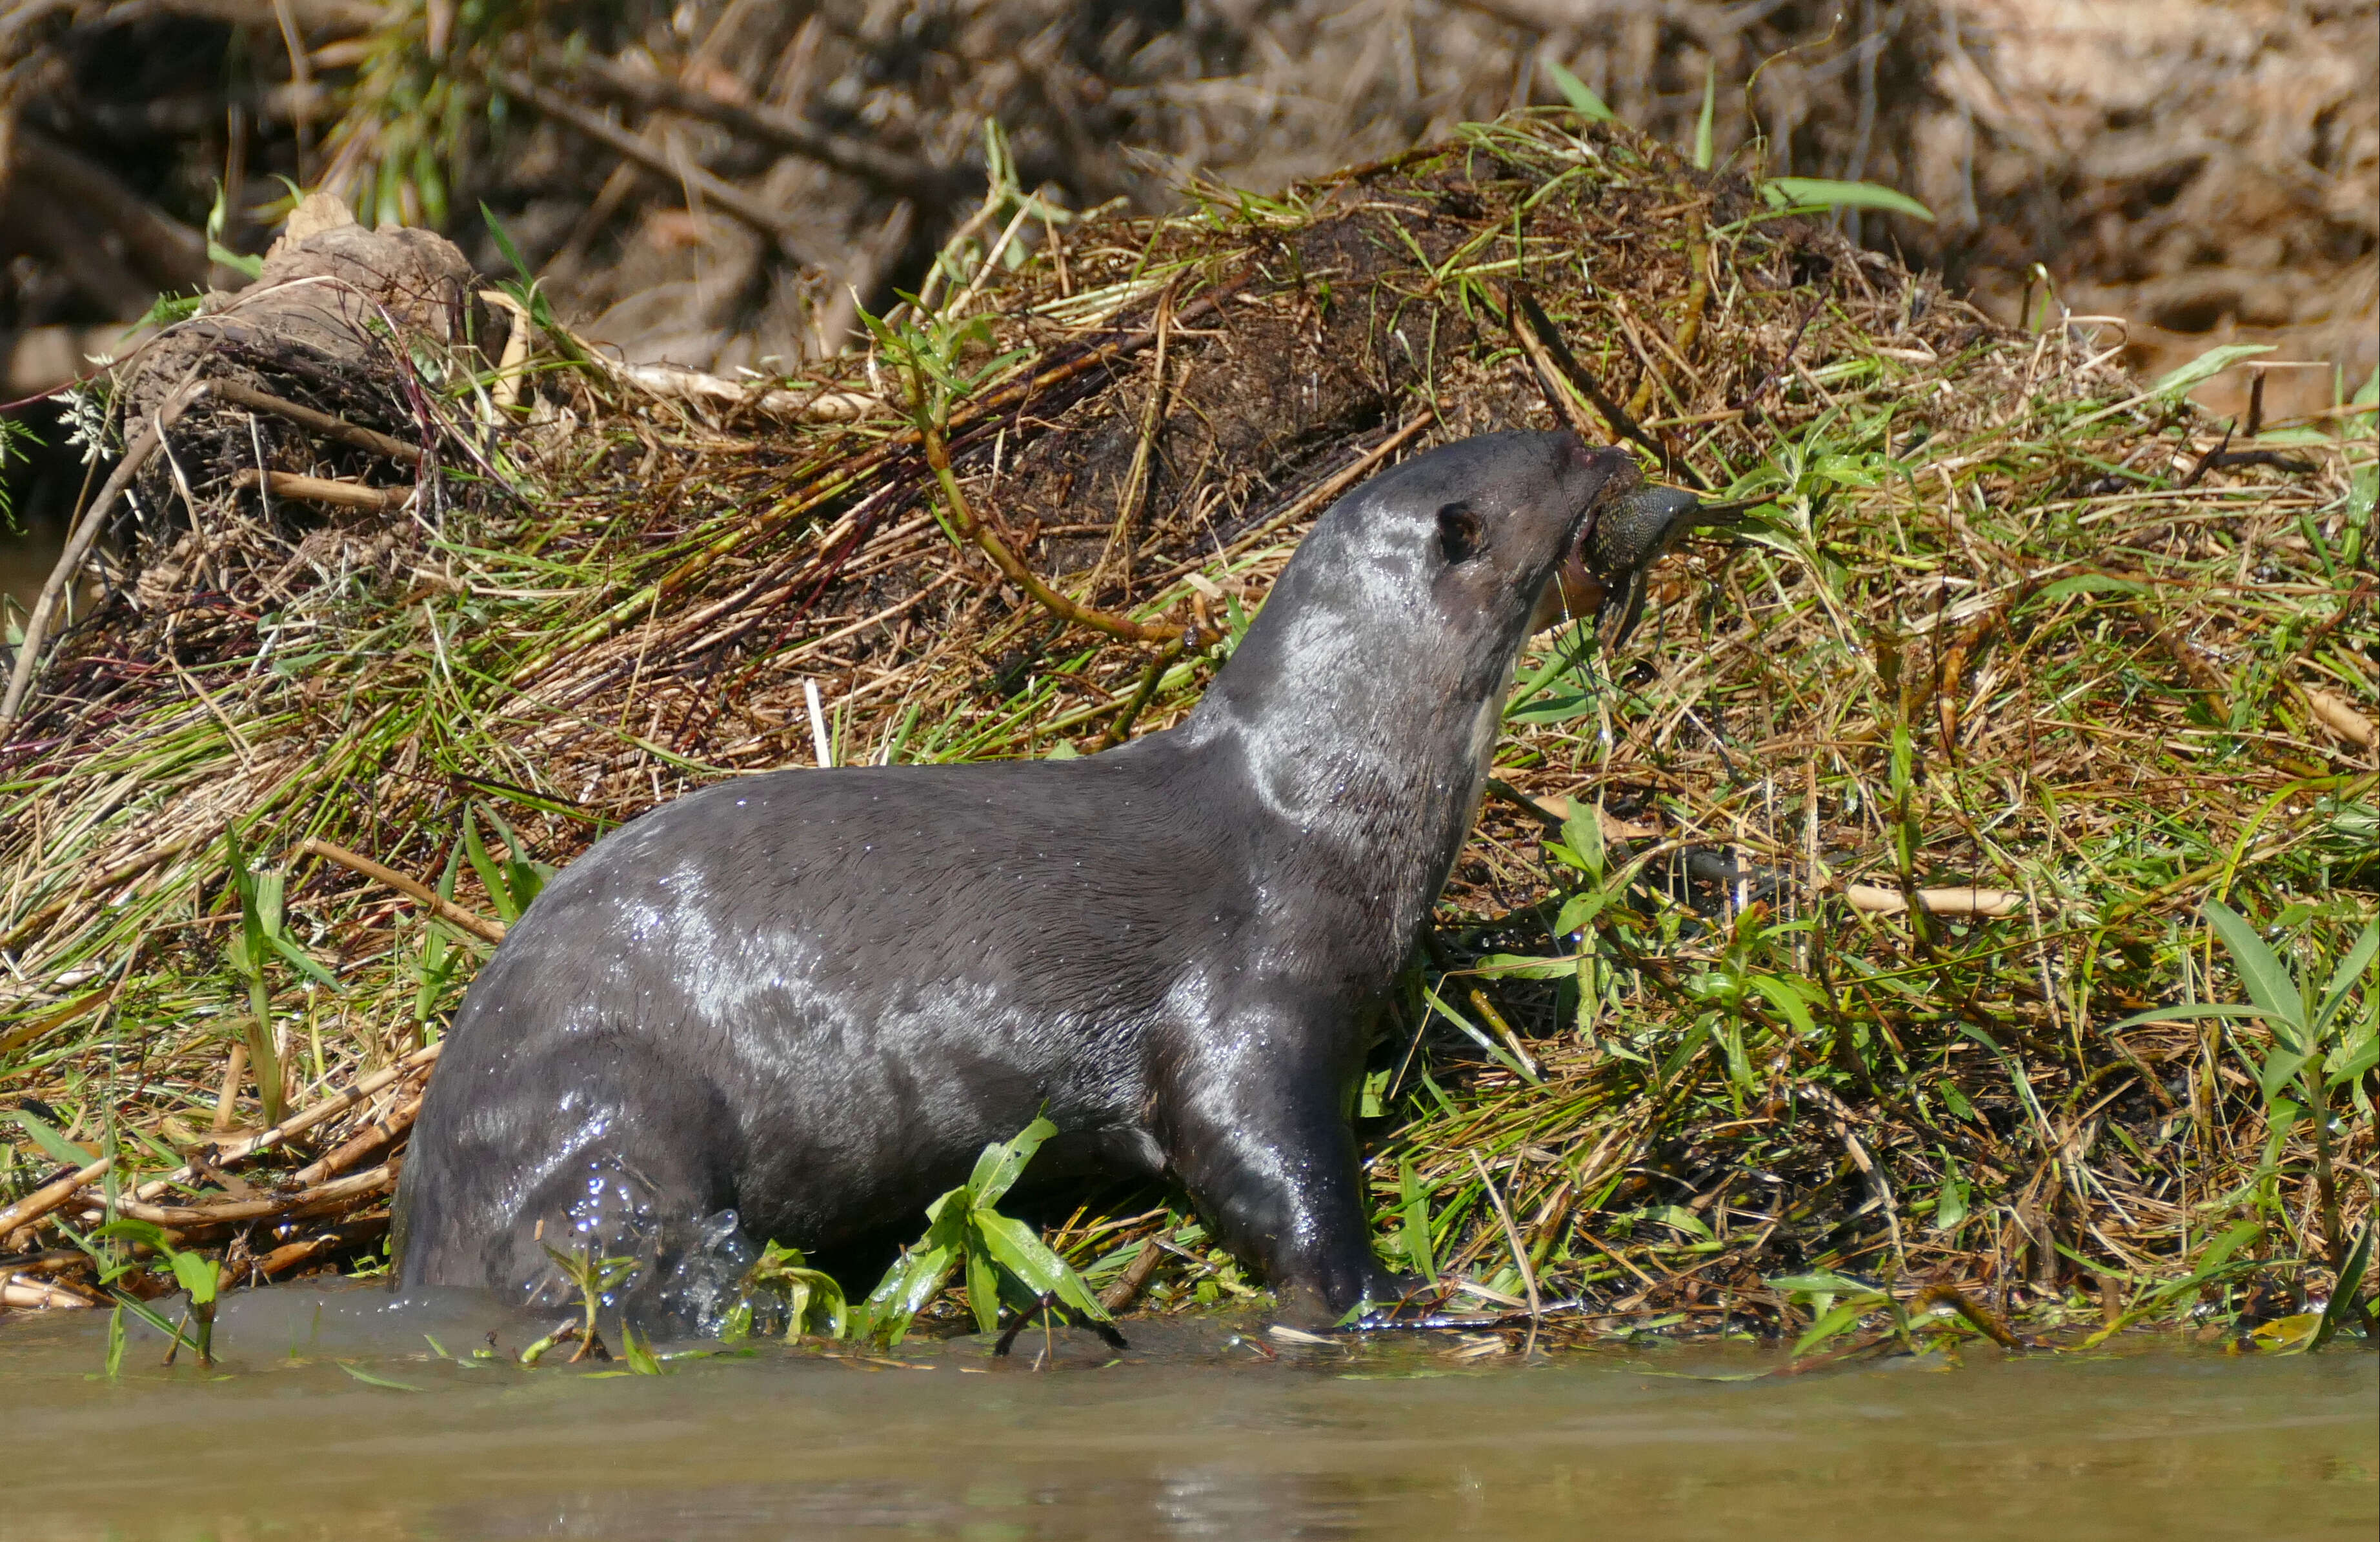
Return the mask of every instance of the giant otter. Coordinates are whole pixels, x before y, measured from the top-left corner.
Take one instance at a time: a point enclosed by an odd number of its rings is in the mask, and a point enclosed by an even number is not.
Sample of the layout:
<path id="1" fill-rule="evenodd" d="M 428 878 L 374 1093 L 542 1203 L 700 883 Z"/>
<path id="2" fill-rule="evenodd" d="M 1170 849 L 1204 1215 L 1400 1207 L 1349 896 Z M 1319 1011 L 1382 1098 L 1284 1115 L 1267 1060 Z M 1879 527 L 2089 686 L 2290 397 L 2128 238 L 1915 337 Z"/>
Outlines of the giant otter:
<path id="1" fill-rule="evenodd" d="M 1372 1249 L 1348 1110 L 1379 998 L 1416 941 L 1476 810 L 1516 659 L 1557 573 L 1598 509 L 1638 491 L 1634 462 L 1563 432 L 1485 435 L 1423 454 L 1353 491 L 1320 517 L 1199 704 L 1181 726 L 1077 760 L 778 771 L 715 785 L 650 812 L 609 835 L 546 888 L 471 985 L 419 1114 L 400 1196 L 398 1287 L 483 1285 L 517 1301 L 563 1298 L 548 1247 L 639 1257 L 648 1307 L 706 1218 L 733 1209 L 745 1233 L 817 1250 L 903 1223 L 965 1175 L 978 1150 L 1045 1113 L 1059 1128 L 1036 1168 L 1178 1181 L 1222 1243 L 1263 1273 L 1293 1316 L 1325 1320 L 1398 1290 Z"/>

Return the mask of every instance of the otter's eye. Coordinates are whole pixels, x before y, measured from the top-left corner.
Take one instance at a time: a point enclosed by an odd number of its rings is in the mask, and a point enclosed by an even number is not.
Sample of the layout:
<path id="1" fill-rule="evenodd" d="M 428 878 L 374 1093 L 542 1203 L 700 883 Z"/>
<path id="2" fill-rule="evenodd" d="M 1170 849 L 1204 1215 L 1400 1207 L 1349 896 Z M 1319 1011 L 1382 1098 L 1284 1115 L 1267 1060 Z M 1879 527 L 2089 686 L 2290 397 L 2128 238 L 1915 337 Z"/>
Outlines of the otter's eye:
<path id="1" fill-rule="evenodd" d="M 1451 565 L 1470 560 L 1481 548 L 1482 523 L 1478 515 L 1467 504 L 1457 503 L 1442 506 L 1438 512 L 1439 541 L 1446 560 Z"/>

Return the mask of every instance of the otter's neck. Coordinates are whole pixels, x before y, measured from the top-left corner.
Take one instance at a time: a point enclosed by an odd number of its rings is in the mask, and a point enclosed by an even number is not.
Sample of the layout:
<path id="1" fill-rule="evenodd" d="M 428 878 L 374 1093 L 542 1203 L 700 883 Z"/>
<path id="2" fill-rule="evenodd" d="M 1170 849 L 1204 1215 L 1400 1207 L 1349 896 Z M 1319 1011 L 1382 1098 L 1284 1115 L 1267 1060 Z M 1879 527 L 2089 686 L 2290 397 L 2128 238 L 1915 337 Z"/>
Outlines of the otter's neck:
<path id="1" fill-rule="evenodd" d="M 1354 906 L 1376 931 L 1385 970 L 1395 968 L 1416 941 L 1473 822 L 1500 724 L 1500 705 L 1525 634 L 1517 620 L 1503 635 L 1443 639 L 1437 649 L 1380 650 L 1376 626 L 1337 628 L 1342 646 L 1308 630 L 1293 650 L 1251 646 L 1282 641 L 1252 634 L 1179 732 L 1186 750 L 1228 760 L 1254 803 L 1256 815 L 1275 824 L 1286 838 L 1278 844 L 1290 889 L 1318 889 Z M 1294 672 L 1279 667 L 1284 653 L 1296 659 Z"/>

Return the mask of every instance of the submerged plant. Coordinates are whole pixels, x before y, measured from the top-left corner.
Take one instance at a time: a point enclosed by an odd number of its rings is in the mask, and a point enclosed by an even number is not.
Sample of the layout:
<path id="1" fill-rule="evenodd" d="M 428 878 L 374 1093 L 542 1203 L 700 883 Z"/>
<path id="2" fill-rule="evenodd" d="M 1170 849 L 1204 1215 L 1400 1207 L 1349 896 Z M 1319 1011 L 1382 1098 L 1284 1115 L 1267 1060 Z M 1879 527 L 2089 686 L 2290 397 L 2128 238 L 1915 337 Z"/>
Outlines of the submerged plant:
<path id="1" fill-rule="evenodd" d="M 789 1342 L 809 1334 L 829 1339 L 844 1338 L 853 1317 L 840 1283 L 825 1272 L 808 1267 L 803 1251 L 771 1240 L 747 1272 L 743 1290 L 724 1318 L 720 1337 L 731 1342 L 747 1337 L 755 1324 L 754 1295 L 770 1297 L 784 1314 L 784 1336 Z"/>
<path id="2" fill-rule="evenodd" d="M 591 1242 L 580 1253 L 567 1253 L 549 1245 L 543 1247 L 548 1257 L 579 1293 L 582 1318 L 541 1338 L 522 1352 L 519 1363 L 531 1366 L 560 1343 L 575 1338 L 578 1345 L 570 1357 L 571 1364 L 589 1358 L 608 1358 L 598 1330 L 598 1315 L 612 1290 L 636 1271 L 639 1260 L 627 1257 L 599 1257 Z"/>
<path id="3" fill-rule="evenodd" d="M 164 1364 L 172 1365 L 180 1348 L 188 1341 L 202 1368 L 213 1366 L 212 1333 L 221 1281 L 221 1267 L 215 1259 L 174 1246 L 170 1233 L 153 1222 L 120 1217 L 96 1228 L 93 1237 L 123 1240 L 149 1246 L 164 1261 L 188 1301 L 183 1324 L 193 1329 L 193 1337 L 186 1342 L 181 1326 L 171 1325 L 151 1306 L 115 1286 L 114 1281 L 136 1266 L 123 1261 L 102 1269 L 102 1282 L 119 1304 L 111 1317 L 106 1372 L 113 1378 L 120 1365 L 122 1347 L 121 1312 L 128 1309 L 165 1335 L 169 1341 Z"/>

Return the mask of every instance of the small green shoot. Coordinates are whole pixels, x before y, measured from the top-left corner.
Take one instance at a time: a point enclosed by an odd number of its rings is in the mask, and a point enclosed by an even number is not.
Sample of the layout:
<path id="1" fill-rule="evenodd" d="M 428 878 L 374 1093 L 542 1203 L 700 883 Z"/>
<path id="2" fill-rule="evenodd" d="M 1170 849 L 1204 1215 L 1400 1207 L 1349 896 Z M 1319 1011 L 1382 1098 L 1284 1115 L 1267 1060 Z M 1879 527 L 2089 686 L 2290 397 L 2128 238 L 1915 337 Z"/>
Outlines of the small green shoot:
<path id="1" fill-rule="evenodd" d="M 273 1026 L 266 963 L 276 955 L 318 984 L 339 991 L 339 981 L 285 936 L 284 903 L 287 874 L 281 870 L 251 870 L 236 831 L 225 831 L 231 880 L 240 905 L 241 925 L 225 946 L 226 962 L 248 984 L 250 1010 L 247 1036 L 252 1071 L 259 1090 L 264 1124 L 278 1124 L 285 1111 L 285 1089 Z"/>
<path id="2" fill-rule="evenodd" d="M 263 262 L 261 257 L 238 254 L 222 245 L 220 239 L 229 223 L 227 199 L 223 184 L 217 180 L 213 199 L 205 225 L 206 250 L 210 261 L 238 273 L 252 281 L 261 277 Z"/>
<path id="3" fill-rule="evenodd" d="M 1706 61 L 1706 82 L 1699 110 L 1691 157 L 1694 165 L 1699 170 L 1709 171 L 1714 160 L 1714 131 L 1716 93 L 1716 57 Z"/>
<path id="4" fill-rule="evenodd" d="M 470 863 L 485 888 L 506 927 L 516 924 L 557 869 L 551 865 L 528 858 L 524 843 L 507 823 L 482 804 L 466 807 L 463 826 L 463 845 Z M 508 853 L 501 864 L 492 857 L 479 832 L 477 817 L 482 814 L 504 841 Z"/>
<path id="5" fill-rule="evenodd" d="M 1789 176 L 1769 178 L 1762 184 L 1763 196 L 1774 209 L 1851 208 L 1898 213 L 1933 224 L 1937 217 L 1926 205 L 1906 194 L 1876 183 Z"/>
<path id="6" fill-rule="evenodd" d="M 542 1249 L 579 1293 L 583 1319 L 577 1327 L 578 1346 L 571 1357 L 572 1364 L 601 1352 L 597 1322 L 598 1314 L 611 1291 L 635 1272 L 638 1260 L 628 1257 L 597 1257 L 591 1243 L 580 1253 L 570 1255 L 548 1245 Z M 551 1334 L 522 1354 L 522 1364 L 532 1364 L 559 1340 Z"/>
<path id="7" fill-rule="evenodd" d="M 1087 1320 L 1104 1324 L 1111 1319 L 1074 1269 L 1051 1251 L 1031 1229 L 994 1209 L 1040 1145 L 1057 1131 L 1048 1120 L 1038 1118 L 1011 1141 L 986 1146 L 967 1183 L 941 1196 L 928 1208 L 929 1228 L 919 1242 L 905 1249 L 858 1309 L 857 1331 L 891 1346 L 899 1343 L 916 1317 L 960 1268 L 965 1268 L 970 1305 L 982 1332 L 998 1330 L 1002 1287 L 1013 1281 L 1025 1293 L 1019 1306 L 1049 1296 Z"/>
<path id="8" fill-rule="evenodd" d="M 749 1336 L 753 1320 L 752 1295 L 759 1292 L 781 1301 L 785 1316 L 784 1336 L 789 1342 L 809 1334 L 835 1341 L 846 1337 L 853 1317 L 840 1284 L 827 1273 L 808 1267 L 803 1251 L 771 1241 L 747 1273 L 744 1291 L 728 1314 L 720 1337 L 731 1342 Z"/>
<path id="9" fill-rule="evenodd" d="M 1592 121 L 1615 122 L 1617 117 L 1608 104 L 1577 76 L 1560 63 L 1548 56 L 1541 61 L 1548 75 L 1569 105 L 1581 115 Z"/>
<path id="10" fill-rule="evenodd" d="M 170 1234 L 153 1222 L 120 1217 L 95 1229 L 94 1237 L 119 1238 L 147 1245 L 163 1258 L 188 1297 L 188 1320 L 196 1327 L 192 1346 L 201 1367 L 212 1367 L 212 1331 L 221 1280 L 220 1265 L 214 1259 L 174 1247 Z M 164 1364 L 170 1365 L 184 1342 L 179 1330 L 166 1326 L 162 1317 L 127 1294 L 111 1289 L 121 1308 L 128 1308 L 168 1335 L 170 1342 Z M 112 1330 L 109 1354 L 111 1377 L 121 1355 L 120 1317 Z M 103 1273 L 103 1284 L 108 1283 L 130 1266 L 118 1266 L 114 1271 Z"/>
<path id="11" fill-rule="evenodd" d="M 2310 1117 L 2316 1160 L 2316 1184 L 2326 1258 L 2337 1281 L 2348 1276 L 2350 1253 L 2341 1220 L 2333 1163 L 2332 1098 L 2380 1065 L 2380 994 L 2365 992 L 2360 1011 L 2350 1011 L 2362 974 L 2380 955 L 2380 920 L 2370 924 L 2318 987 L 2311 966 L 2300 977 L 2263 941 L 2251 922 L 2219 900 L 2208 899 L 2204 912 L 2252 1000 L 2246 1003 L 2189 1003 L 2136 1014 L 2109 1026 L 2109 1032 L 2153 1021 L 2202 1018 L 2260 1019 L 2272 1033 L 2272 1048 L 2260 1059 L 2235 1040 L 2234 1050 L 2251 1071 L 2270 1112 L 2271 1136 L 2264 1169 L 2270 1170 L 2280 1141 L 2301 1117 Z M 2350 1293 L 2336 1291 L 2358 1317 L 2365 1314 Z"/>

